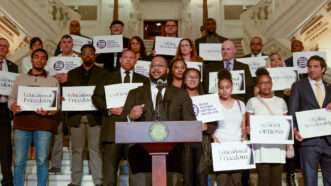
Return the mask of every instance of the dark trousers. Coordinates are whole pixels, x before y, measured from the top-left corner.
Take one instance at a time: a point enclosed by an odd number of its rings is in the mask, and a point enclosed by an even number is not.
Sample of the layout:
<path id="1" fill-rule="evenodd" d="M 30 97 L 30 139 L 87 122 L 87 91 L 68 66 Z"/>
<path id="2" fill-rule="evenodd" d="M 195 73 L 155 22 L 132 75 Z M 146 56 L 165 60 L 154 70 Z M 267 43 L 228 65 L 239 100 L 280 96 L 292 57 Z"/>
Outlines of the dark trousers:
<path id="1" fill-rule="evenodd" d="M 258 176 L 258 186 L 282 186 L 282 178 L 283 164 L 259 163 L 260 164 L 256 164 L 256 168 Z"/>
<path id="2" fill-rule="evenodd" d="M 201 160 L 203 154 L 202 150 L 202 146 L 201 143 L 194 143 L 190 144 L 185 144 L 184 147 L 183 160 L 184 164 L 183 168 L 184 184 L 186 186 L 207 186 L 208 184 L 208 175 L 202 174 L 199 170 L 199 164 L 202 163 Z"/>
<path id="3" fill-rule="evenodd" d="M 318 174 L 318 165 L 320 165 L 323 177 L 323 185 L 326 186 L 331 186 L 331 144 L 328 143 L 325 138 L 319 138 L 317 143 L 318 144 L 316 144 L 312 146 L 301 146 L 299 150 L 300 152 L 300 161 L 304 176 L 304 180 L 305 186 L 317 186 L 318 180 L 317 178 Z"/>
<path id="4" fill-rule="evenodd" d="M 7 103 L 0 103 L 0 157 L 1 169 L 3 177 L 2 181 L 1 182 L 3 186 L 11 186 L 13 182 L 12 169 L 11 171 L 12 161 L 12 153 L 11 132 L 11 127 L 10 112 L 8 108 Z"/>
<path id="5" fill-rule="evenodd" d="M 103 185 L 106 186 L 116 186 L 117 184 L 117 178 L 118 178 L 117 174 L 120 161 L 127 158 L 128 145 L 109 143 L 103 143 L 102 151 L 103 153 Z"/>
<path id="6" fill-rule="evenodd" d="M 216 173 L 216 177 L 217 185 L 220 186 L 241 186 L 241 171 L 223 171 L 225 172 L 220 172 Z"/>

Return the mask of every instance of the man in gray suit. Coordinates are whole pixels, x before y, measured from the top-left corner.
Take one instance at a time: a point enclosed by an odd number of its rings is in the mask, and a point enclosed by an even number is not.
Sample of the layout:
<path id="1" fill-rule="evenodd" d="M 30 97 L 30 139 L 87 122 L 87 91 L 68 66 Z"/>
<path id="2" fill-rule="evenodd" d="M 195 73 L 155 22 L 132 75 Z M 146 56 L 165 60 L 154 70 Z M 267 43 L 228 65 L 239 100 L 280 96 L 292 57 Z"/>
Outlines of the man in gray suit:
<path id="1" fill-rule="evenodd" d="M 318 56 L 312 56 L 308 61 L 308 78 L 300 80 L 293 84 L 291 94 L 289 105 L 289 113 L 295 117 L 295 112 L 302 111 L 324 108 L 331 110 L 331 86 L 326 84 L 322 79 L 327 67 L 325 60 Z M 325 186 L 331 186 L 331 135 L 306 139 L 303 138 L 298 130 L 297 124 L 295 121 L 295 136 L 298 141 L 301 142 L 299 151 L 301 168 L 303 169 L 305 186 L 317 186 L 317 176 L 318 166 L 319 164 L 323 175 L 323 182 Z"/>

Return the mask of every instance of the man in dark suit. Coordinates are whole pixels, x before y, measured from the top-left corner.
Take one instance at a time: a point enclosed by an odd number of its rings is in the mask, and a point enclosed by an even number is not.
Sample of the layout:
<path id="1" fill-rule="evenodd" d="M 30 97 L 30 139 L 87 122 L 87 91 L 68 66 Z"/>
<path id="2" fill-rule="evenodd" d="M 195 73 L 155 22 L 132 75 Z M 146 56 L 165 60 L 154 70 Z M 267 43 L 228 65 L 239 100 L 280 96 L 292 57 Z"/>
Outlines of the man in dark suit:
<path id="1" fill-rule="evenodd" d="M 289 113 L 295 117 L 295 112 L 302 111 L 324 108 L 331 110 L 331 86 L 326 84 L 322 79 L 327 67 L 325 60 L 318 56 L 312 56 L 308 61 L 308 78 L 300 80 L 293 84 L 291 91 L 291 95 L 289 103 Z M 299 148 L 301 168 L 303 169 L 305 186 L 317 186 L 317 176 L 318 166 L 319 164 L 322 171 L 324 185 L 331 185 L 331 135 L 306 139 L 303 139 L 298 129 L 297 123 L 295 121 L 295 136 L 298 141 L 301 142 Z"/>
<path id="2" fill-rule="evenodd" d="M 90 160 L 91 170 L 93 180 L 94 184 L 99 186 L 102 185 L 102 163 L 101 154 L 99 146 L 100 145 L 101 115 L 101 111 L 72 111 L 68 113 L 68 125 L 70 128 L 72 150 L 71 173 L 71 182 L 69 186 L 81 185 L 81 182 L 83 174 L 83 152 L 85 148 L 86 141 L 87 141 Z M 95 53 L 95 48 L 91 45 L 84 45 L 81 49 L 81 58 L 83 62 L 81 66 L 69 71 L 68 76 L 68 80 L 65 86 L 94 86 L 96 85 L 106 77 L 107 71 L 101 68 L 94 65 L 96 56 Z"/>
<path id="3" fill-rule="evenodd" d="M 119 69 L 119 59 L 122 53 L 102 53 L 97 56 L 96 61 L 98 64 L 102 64 L 104 68 L 110 72 L 117 71 L 115 70 Z M 109 28 L 110 28 L 110 31 L 111 35 L 122 35 L 124 30 L 124 24 L 122 21 L 118 20 L 114 20 L 111 24 Z M 128 48 L 129 42 L 130 39 L 123 36 L 123 49 Z"/>
<path id="4" fill-rule="evenodd" d="M 197 51 L 198 55 L 199 53 L 199 44 L 202 43 L 222 43 L 228 39 L 222 36 L 217 34 L 216 31 L 216 23 L 215 19 L 211 18 L 208 18 L 206 25 L 206 34 L 203 36 L 195 40 L 195 44 Z"/>
<path id="5" fill-rule="evenodd" d="M 248 65 L 237 61 L 235 58 L 236 49 L 234 44 L 231 40 L 227 40 L 223 43 L 222 48 L 222 52 L 223 60 L 220 62 L 215 61 L 209 62 L 204 62 L 203 71 L 203 82 L 204 92 L 208 92 L 210 84 L 209 83 L 209 73 L 212 72 L 217 72 L 221 70 L 222 69 L 226 69 L 230 71 L 235 70 L 244 70 L 245 74 L 245 82 L 246 94 L 242 94 L 237 96 L 239 98 L 243 101 L 247 102 L 250 97 L 252 97 L 253 93 L 253 83 L 254 85 L 252 78 Z"/>
<path id="6" fill-rule="evenodd" d="M 8 96 L 0 94 L 0 142 L 1 140 L 0 147 L 0 160 L 2 176 L 2 180 L 1 182 L 3 186 L 13 186 L 13 180 L 11 168 L 12 162 L 12 155 L 11 132 L 11 126 L 12 114 L 8 108 Z M 17 65 L 5 58 L 9 51 L 9 42 L 4 38 L 0 38 L 0 72 L 9 72 L 18 73 L 18 69 Z"/>
<path id="7" fill-rule="evenodd" d="M 262 38 L 258 36 L 254 36 L 250 41 L 250 47 L 251 53 L 244 56 L 243 57 L 243 58 L 252 57 L 257 57 L 266 56 L 266 54 L 262 53 L 263 47 L 263 42 Z"/>
<path id="8" fill-rule="evenodd" d="M 162 121 L 176 121 L 181 120 L 186 121 L 191 120 L 195 120 L 195 116 L 193 110 L 192 102 L 186 91 L 172 86 L 166 86 L 166 80 L 169 69 L 165 58 L 161 56 L 156 56 L 152 59 L 150 71 L 150 81 L 142 87 L 130 91 L 126 101 L 122 115 L 122 118 L 127 118 L 131 121 L 153 121 L 157 120 Z M 129 185 L 138 186 L 151 185 L 151 158 L 141 145 L 135 143 L 129 150 L 128 158 L 132 173 L 132 183 Z M 180 180 L 178 177 L 180 175 L 182 162 L 182 146 L 177 144 L 167 157 L 167 169 L 169 173 L 168 177 L 171 181 L 168 180 L 169 185 L 177 185 Z M 164 82 L 162 83 L 156 83 L 158 82 Z"/>
<path id="9" fill-rule="evenodd" d="M 125 158 L 127 150 L 127 145 L 119 144 L 114 144 L 115 132 L 115 121 L 121 121 L 120 116 L 123 110 L 123 107 L 113 108 L 107 109 L 105 95 L 104 86 L 113 84 L 130 83 L 146 83 L 148 80 L 148 78 L 134 72 L 134 67 L 136 63 L 136 57 L 135 53 L 131 50 L 125 50 L 122 54 L 120 61 L 120 69 L 112 73 L 109 73 L 109 76 L 104 78 L 104 82 L 101 82 L 97 85 L 92 98 L 94 103 L 99 110 L 103 112 L 103 121 L 101 129 L 101 142 L 103 151 L 103 186 L 117 186 L 117 174 L 120 160 Z"/>

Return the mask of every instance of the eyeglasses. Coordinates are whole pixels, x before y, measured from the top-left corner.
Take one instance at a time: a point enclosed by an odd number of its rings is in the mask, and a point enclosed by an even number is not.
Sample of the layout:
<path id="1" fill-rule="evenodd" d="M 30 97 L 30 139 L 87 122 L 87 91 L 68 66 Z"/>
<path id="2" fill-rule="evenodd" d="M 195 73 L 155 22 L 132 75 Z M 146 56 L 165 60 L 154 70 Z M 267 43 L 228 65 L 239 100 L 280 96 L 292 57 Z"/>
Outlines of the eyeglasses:
<path id="1" fill-rule="evenodd" d="M 193 81 L 194 79 L 194 81 L 199 80 L 199 77 L 186 77 L 185 80 L 189 81 Z"/>
<path id="2" fill-rule="evenodd" d="M 164 65 L 158 64 L 160 65 L 152 65 L 149 67 L 154 68 L 166 68 L 168 66 Z"/>

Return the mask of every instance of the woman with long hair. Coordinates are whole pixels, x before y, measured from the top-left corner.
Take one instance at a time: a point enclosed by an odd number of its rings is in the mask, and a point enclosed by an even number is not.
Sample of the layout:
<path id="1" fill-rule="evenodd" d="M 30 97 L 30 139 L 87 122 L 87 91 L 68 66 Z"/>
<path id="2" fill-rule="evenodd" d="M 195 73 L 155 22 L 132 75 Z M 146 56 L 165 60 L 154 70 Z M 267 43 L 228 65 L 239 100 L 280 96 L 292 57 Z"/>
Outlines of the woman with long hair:
<path id="1" fill-rule="evenodd" d="M 175 58 L 178 59 L 183 59 L 184 61 L 201 62 L 203 59 L 197 55 L 196 49 L 192 40 L 188 38 L 185 38 L 181 40 L 178 45 L 176 54 Z"/>
<path id="2" fill-rule="evenodd" d="M 181 59 L 175 59 L 171 61 L 170 66 L 170 73 L 169 80 L 170 84 L 176 87 L 181 88 L 183 85 L 183 76 L 185 71 L 187 67 L 185 61 Z"/>

